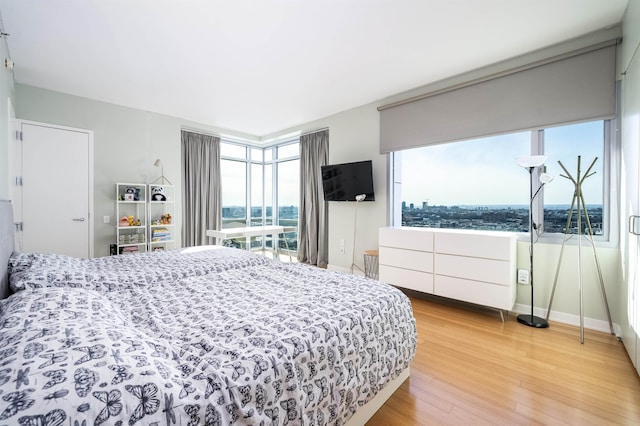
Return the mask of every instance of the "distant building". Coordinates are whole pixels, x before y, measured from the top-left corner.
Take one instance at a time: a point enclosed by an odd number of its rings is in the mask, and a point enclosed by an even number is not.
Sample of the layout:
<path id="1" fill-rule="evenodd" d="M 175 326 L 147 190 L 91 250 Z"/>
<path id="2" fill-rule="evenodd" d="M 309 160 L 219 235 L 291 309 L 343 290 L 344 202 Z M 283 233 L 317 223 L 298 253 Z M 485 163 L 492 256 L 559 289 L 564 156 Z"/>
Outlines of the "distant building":
<path id="1" fill-rule="evenodd" d="M 406 210 L 406 201 L 402 201 L 402 210 Z"/>
<path id="2" fill-rule="evenodd" d="M 427 209 L 428 205 L 428 201 L 424 201 L 422 204 L 422 209 L 425 210 Z"/>

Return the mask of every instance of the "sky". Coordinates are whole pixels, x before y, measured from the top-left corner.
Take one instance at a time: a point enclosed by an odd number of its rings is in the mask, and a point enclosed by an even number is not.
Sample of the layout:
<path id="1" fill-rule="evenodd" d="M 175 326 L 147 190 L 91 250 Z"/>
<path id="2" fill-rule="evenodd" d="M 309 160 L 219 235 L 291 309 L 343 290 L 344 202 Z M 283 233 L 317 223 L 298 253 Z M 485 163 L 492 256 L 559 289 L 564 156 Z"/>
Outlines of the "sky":
<path id="1" fill-rule="evenodd" d="M 222 188 L 223 206 L 244 206 L 246 202 L 246 167 L 245 162 L 227 160 L 221 160 L 221 172 L 223 183 Z M 278 204 L 281 206 L 299 205 L 299 160 L 292 160 L 278 163 L 279 170 L 278 175 Z M 262 180 L 254 176 L 255 172 L 261 167 L 254 166 L 252 176 L 252 188 L 260 187 Z M 261 205 L 260 197 L 259 194 L 252 194 L 252 203 Z M 271 181 L 271 173 L 267 170 L 265 176 L 267 181 Z M 270 198 L 271 192 L 267 187 L 266 196 Z M 272 166 L 268 165 L 265 167 L 269 168 Z M 272 205 L 269 202 L 265 205 Z"/>
<path id="2" fill-rule="evenodd" d="M 528 170 L 517 165 L 515 158 L 530 155 L 531 132 L 525 132 L 402 151 L 402 200 L 420 207 L 425 200 L 430 205 L 505 205 L 528 204 L 530 183 Z M 583 195 L 587 204 L 602 204 L 603 122 L 599 121 L 553 128 L 545 130 L 545 146 L 547 173 L 554 175 L 554 180 L 544 187 L 545 204 L 571 204 L 575 187 L 571 181 L 560 176 L 564 172 L 558 163 L 559 159 L 575 179 L 577 175 L 577 156 L 581 155 L 581 175 L 585 172 L 593 160 L 598 157 L 593 170 L 596 174 L 584 180 Z M 534 190 L 538 187 L 535 181 Z"/>

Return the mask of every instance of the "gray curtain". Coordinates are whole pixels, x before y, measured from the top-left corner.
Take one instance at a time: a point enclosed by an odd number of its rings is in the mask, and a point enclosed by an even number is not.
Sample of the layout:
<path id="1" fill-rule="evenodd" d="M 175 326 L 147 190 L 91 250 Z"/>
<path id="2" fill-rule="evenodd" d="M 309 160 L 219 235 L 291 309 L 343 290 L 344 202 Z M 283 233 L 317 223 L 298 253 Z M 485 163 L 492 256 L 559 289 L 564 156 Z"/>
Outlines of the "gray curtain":
<path id="1" fill-rule="evenodd" d="M 183 204 L 182 247 L 188 247 L 209 244 L 211 240 L 206 235 L 206 229 L 220 229 L 221 223 L 221 188 L 220 165 L 220 138 L 214 136 L 182 131 L 181 136 L 182 173 Z"/>
<path id="2" fill-rule="evenodd" d="M 300 139 L 300 201 L 299 224 L 298 261 L 326 268 L 328 261 L 328 205 L 324 200 L 322 182 L 321 166 L 328 164 L 329 130 L 324 130 L 318 132 L 302 135 Z"/>

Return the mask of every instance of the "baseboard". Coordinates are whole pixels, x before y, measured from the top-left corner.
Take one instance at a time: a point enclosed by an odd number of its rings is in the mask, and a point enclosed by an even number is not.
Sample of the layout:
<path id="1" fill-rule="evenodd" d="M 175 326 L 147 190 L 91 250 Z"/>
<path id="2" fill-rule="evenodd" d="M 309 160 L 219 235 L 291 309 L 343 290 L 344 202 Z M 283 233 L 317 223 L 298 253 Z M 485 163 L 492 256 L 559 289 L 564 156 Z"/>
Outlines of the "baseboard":
<path id="1" fill-rule="evenodd" d="M 549 316 L 549 320 L 578 327 L 580 326 L 580 316 L 552 310 Z M 584 317 L 584 327 L 591 330 L 609 333 L 611 332 L 608 321 Z M 531 310 L 531 305 L 515 304 L 511 312 L 518 314 L 530 314 Z M 538 308 L 534 307 L 534 315 L 545 319 L 547 313 L 546 309 Z M 619 324 L 613 323 L 614 332 L 616 336 L 621 337 L 621 328 Z"/>

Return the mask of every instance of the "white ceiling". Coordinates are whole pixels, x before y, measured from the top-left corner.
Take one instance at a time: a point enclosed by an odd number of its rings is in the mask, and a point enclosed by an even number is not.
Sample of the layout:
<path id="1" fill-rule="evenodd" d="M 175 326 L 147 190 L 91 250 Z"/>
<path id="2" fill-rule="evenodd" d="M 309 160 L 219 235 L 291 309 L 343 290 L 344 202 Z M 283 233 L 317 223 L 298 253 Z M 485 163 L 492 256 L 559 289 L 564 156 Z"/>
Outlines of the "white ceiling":
<path id="1" fill-rule="evenodd" d="M 0 0 L 0 8 L 17 82 L 176 117 L 260 137 L 365 104 L 451 76 L 605 28 L 620 22 L 628 0 L 234 0 Z"/>

